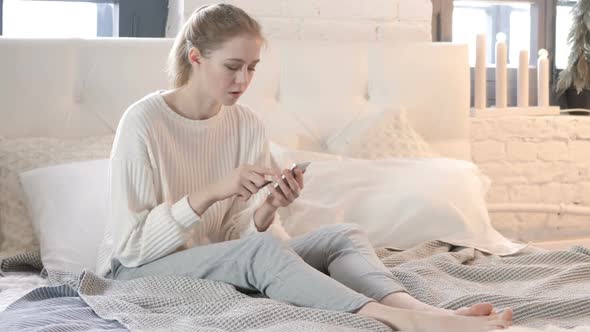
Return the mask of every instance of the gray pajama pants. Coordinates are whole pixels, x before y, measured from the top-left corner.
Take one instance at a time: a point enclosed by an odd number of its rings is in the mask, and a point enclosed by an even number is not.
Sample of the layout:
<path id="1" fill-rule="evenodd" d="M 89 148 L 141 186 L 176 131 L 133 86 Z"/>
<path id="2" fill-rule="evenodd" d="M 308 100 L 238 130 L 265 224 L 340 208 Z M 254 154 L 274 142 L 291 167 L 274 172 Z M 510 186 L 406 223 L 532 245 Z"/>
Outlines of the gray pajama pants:
<path id="1" fill-rule="evenodd" d="M 243 291 L 260 292 L 270 298 L 300 306 L 346 312 L 355 312 L 371 301 L 379 301 L 389 294 L 406 290 L 402 286 L 395 282 L 391 274 L 377 257 L 366 235 L 358 226 L 350 224 L 340 224 L 321 227 L 315 231 L 284 242 L 267 232 L 256 234 L 247 238 L 195 247 L 172 254 L 138 267 L 130 268 L 123 266 L 115 260 L 109 278 L 120 280 L 125 280 L 156 275 L 178 275 L 219 281 L 228 283 Z"/>

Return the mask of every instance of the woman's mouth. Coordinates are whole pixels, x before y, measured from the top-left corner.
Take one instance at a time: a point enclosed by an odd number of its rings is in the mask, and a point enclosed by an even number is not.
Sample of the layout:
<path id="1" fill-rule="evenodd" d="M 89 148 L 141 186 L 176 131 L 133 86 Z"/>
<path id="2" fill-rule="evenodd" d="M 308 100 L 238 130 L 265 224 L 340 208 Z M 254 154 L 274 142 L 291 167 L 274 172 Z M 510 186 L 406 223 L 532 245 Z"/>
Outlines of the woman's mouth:
<path id="1" fill-rule="evenodd" d="M 238 91 L 236 92 L 230 92 L 230 96 L 231 95 L 234 97 L 238 97 L 243 93 Z"/>

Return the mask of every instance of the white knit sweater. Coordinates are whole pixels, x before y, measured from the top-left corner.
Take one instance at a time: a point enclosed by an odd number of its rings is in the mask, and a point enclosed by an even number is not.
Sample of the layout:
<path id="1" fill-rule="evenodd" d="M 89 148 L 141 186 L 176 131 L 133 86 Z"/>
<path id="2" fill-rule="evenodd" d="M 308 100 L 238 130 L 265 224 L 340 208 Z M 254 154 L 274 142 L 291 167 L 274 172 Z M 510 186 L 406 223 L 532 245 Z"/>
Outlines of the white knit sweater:
<path id="1" fill-rule="evenodd" d="M 261 191 L 245 203 L 233 197 L 213 204 L 202 216 L 198 216 L 189 205 L 187 195 L 202 190 L 208 185 L 217 181 L 242 164 L 249 164 L 270 167 L 271 161 L 263 124 L 253 112 L 244 106 L 223 106 L 220 112 L 212 118 L 204 120 L 192 120 L 184 117 L 170 109 L 159 91 L 145 97 L 129 107 L 119 123 L 110 159 L 110 219 L 107 223 L 104 239 L 99 252 L 96 271 L 102 277 L 109 272 L 111 259 L 116 257 L 124 266 L 133 267 L 147 263 L 176 251 L 199 245 L 244 237 L 257 231 L 253 222 L 253 213 L 262 203 L 268 191 Z"/>

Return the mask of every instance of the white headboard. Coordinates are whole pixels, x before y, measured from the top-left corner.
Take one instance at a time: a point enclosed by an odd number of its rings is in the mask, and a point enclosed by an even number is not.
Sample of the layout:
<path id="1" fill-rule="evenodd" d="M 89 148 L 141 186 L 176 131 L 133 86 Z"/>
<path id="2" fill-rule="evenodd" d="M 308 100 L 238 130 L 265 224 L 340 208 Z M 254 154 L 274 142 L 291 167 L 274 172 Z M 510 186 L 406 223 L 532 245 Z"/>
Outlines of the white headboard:
<path id="1" fill-rule="evenodd" d="M 470 159 L 469 128 L 469 75 L 466 45 L 428 43 L 389 45 L 376 43 L 308 42 L 286 42 L 270 41 L 249 90 L 240 101 L 259 113 L 267 125 L 270 138 L 290 146 L 321 151 L 326 140 L 336 134 L 360 112 L 366 112 L 385 106 L 404 107 L 416 130 L 442 154 L 450 157 Z M 75 138 L 113 133 L 122 114 L 129 105 L 149 92 L 169 87 L 164 69 L 168 51 L 172 44 L 172 39 L 18 39 L 0 38 L 0 137 L 41 136 Z"/>

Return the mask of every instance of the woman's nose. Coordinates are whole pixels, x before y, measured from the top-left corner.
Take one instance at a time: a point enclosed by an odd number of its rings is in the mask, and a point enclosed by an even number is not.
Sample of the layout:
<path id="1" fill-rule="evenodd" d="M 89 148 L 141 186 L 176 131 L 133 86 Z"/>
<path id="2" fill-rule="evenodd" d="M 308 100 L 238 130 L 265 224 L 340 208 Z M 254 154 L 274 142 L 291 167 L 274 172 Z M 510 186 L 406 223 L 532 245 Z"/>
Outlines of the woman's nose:
<path id="1" fill-rule="evenodd" d="M 244 66 L 242 69 L 237 72 L 236 79 L 236 83 L 245 83 L 246 81 L 247 74 L 246 70 L 247 70 Z"/>

